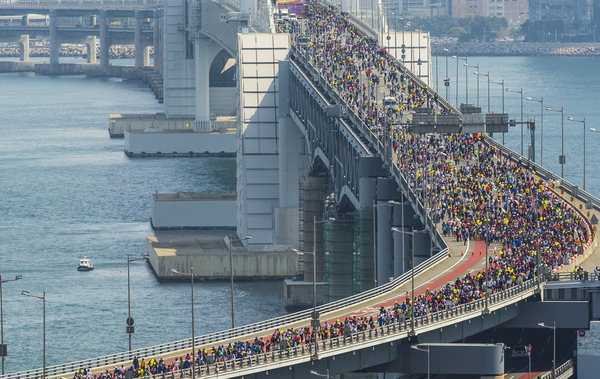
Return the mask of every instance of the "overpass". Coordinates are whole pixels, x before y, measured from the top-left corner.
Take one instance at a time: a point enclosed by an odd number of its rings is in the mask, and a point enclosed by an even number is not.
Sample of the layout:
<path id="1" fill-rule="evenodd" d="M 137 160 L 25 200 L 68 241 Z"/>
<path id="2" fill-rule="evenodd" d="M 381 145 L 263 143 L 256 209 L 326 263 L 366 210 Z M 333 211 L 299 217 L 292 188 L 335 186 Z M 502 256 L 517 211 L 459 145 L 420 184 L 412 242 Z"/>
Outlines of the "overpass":
<path id="1" fill-rule="evenodd" d="M 4 24 L 0 26 L 0 41 L 15 40 L 19 42 L 21 61 L 29 61 L 30 35 L 50 38 L 50 64 L 59 64 L 60 44 L 66 42 L 86 42 L 88 49 L 88 63 L 96 63 L 97 39 L 100 38 L 100 64 L 105 67 L 109 65 L 109 49 L 112 44 L 134 43 L 136 50 L 136 67 L 149 66 L 149 46 L 157 46 L 161 2 L 154 0 L 130 1 L 102 0 L 98 1 L 78 0 L 21 0 L 17 1 L 0 1 L 0 16 L 22 16 L 22 25 Z M 134 27 L 113 27 L 110 22 L 116 18 L 134 18 Z M 48 15 L 48 25 L 29 24 L 29 14 Z M 154 20 L 155 27 L 150 23 L 150 19 Z"/>
<path id="2" fill-rule="evenodd" d="M 361 245 L 353 256 L 362 273 L 357 287 L 365 291 L 319 306 L 317 314 L 306 311 L 205 336 L 155 347 L 46 368 L 49 376 L 65 376 L 80 368 L 95 367 L 97 372 L 130 363 L 132 356 L 169 358 L 202 348 L 272 336 L 273 330 L 305 330 L 312 335 L 310 324 L 325 329 L 317 317 L 330 324 L 341 318 L 377 316 L 380 305 L 392 310 L 396 302 L 408 304 L 407 308 L 381 325 L 326 338 L 233 359 L 201 364 L 199 374 L 210 377 L 230 377 L 272 375 L 279 377 L 305 377 L 313 370 L 335 374 L 369 369 L 400 360 L 408 344 L 453 342 L 516 318 L 526 299 L 542 297 L 548 272 L 587 255 L 596 247 L 588 212 L 597 212 L 599 201 L 486 137 L 458 135 L 467 128 L 475 133 L 503 127 L 492 119 L 474 122 L 431 91 L 419 77 L 403 69 L 402 63 L 374 44 L 369 28 L 351 17 L 346 32 L 356 28 L 358 36 L 340 33 L 341 38 L 354 38 L 376 50 L 378 59 L 396 66 L 406 85 L 396 92 L 398 104 L 410 104 L 417 97 L 425 111 L 381 112 L 383 95 L 391 91 L 365 80 L 363 69 L 346 74 L 365 82 L 357 92 L 375 113 L 368 113 L 347 91 L 345 76 L 332 77 L 342 71 L 338 61 L 319 61 L 324 55 L 311 49 L 319 46 L 319 31 L 309 37 L 314 45 L 285 45 L 291 40 L 285 35 L 255 35 L 242 32 L 232 45 L 231 34 L 217 34 L 203 26 L 194 33 L 195 50 L 213 44 L 237 54 L 239 60 L 243 117 L 240 135 L 241 186 L 246 218 L 238 228 L 240 236 L 251 230 L 256 240 L 268 240 L 269 235 L 258 228 L 256 205 L 265 198 L 257 198 L 250 170 L 280 174 L 280 206 L 275 213 L 283 225 L 288 222 L 300 226 L 305 251 L 312 241 L 319 269 L 332 262 L 345 269 L 328 278 L 339 286 L 329 297 L 340 297 L 350 290 L 343 276 L 348 276 L 348 241 Z M 556 211 L 572 222 L 574 234 L 558 234 L 564 246 L 554 247 L 541 246 L 520 256 L 528 265 L 523 277 L 497 287 L 484 280 L 467 301 L 415 308 L 416 298 L 426 301 L 431 290 L 480 270 L 489 262 L 496 278 L 499 263 L 490 264 L 488 253 L 502 263 L 508 250 L 520 251 L 517 246 L 506 245 L 476 228 L 490 222 L 484 217 L 465 217 L 467 202 L 449 214 L 439 214 L 441 175 L 442 171 L 453 174 L 454 198 L 467 198 L 468 169 L 480 159 L 491 167 L 508 168 L 522 180 L 536 183 L 523 197 L 539 191 L 547 196 L 539 205 L 532 196 L 527 208 L 512 209 L 515 201 L 508 188 L 519 183 L 511 179 L 502 186 L 487 181 L 483 171 L 477 184 L 507 198 L 499 207 L 514 214 L 507 223 L 520 222 L 517 212 L 525 212 L 538 222 L 556 218 Z M 441 222 L 451 221 L 455 217 L 473 223 L 472 237 L 467 230 L 469 248 L 441 229 Z M 310 177 L 303 190 L 302 211 L 298 209 L 300 176 Z M 357 240 L 348 232 L 357 230 L 363 235 L 377 235 L 368 241 Z M 376 73 L 383 83 L 391 71 L 380 65 Z M 6 376 L 31 377 L 41 375 L 40 369 Z M 279 111 L 275 122 L 264 109 L 272 109 L 277 102 Z M 484 241 L 506 253 L 496 254 L 489 252 Z M 445 132 L 439 141 L 431 138 L 430 130 Z M 257 51 L 275 51 L 267 62 Z M 279 172 L 269 164 L 279 154 Z M 585 204 L 586 209 L 573 206 L 576 199 Z M 530 243 L 510 234 L 510 241 Z M 326 246 L 316 237 L 323 232 Z M 484 215 L 489 209 L 473 208 Z M 315 32 L 299 27 L 302 34 Z M 323 277 L 323 272 L 314 271 L 312 275 Z M 261 45 L 268 39 L 270 50 Z M 248 95 L 253 94 L 256 102 L 251 103 Z M 378 249 L 368 250 L 374 241 Z M 455 199 L 442 199 L 452 205 Z M 328 70 L 335 63 L 339 70 Z M 525 232 L 532 227 L 521 224 Z M 386 284 L 389 276 L 397 278 Z"/>

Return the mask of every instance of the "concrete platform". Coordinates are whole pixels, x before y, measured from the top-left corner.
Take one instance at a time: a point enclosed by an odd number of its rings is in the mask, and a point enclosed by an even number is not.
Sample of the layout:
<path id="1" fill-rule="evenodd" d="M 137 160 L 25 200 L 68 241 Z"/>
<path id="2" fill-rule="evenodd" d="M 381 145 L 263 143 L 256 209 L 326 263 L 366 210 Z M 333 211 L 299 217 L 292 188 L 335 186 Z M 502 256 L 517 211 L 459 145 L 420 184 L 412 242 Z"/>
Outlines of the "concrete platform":
<path id="1" fill-rule="evenodd" d="M 194 273 L 198 280 L 226 280 L 230 279 L 229 240 L 226 232 L 222 235 L 151 236 L 147 237 L 147 253 L 149 257 L 149 262 L 159 281 L 166 280 L 189 280 L 171 272 L 172 268 L 184 272 L 189 272 L 190 267 L 194 267 Z M 297 254 L 291 251 L 247 251 L 239 241 L 234 241 L 231 247 L 233 264 L 235 280 L 282 279 L 298 275 L 299 269 Z"/>

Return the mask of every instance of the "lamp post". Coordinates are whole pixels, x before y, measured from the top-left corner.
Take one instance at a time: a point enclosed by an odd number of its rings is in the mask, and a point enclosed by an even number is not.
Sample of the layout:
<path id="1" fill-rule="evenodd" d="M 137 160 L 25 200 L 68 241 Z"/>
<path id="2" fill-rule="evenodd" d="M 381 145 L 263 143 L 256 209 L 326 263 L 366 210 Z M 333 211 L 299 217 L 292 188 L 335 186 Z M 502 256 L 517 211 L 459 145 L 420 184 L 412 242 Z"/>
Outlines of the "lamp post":
<path id="1" fill-rule="evenodd" d="M 2 284 L 5 283 L 22 279 L 22 275 L 17 275 L 12 279 L 8 279 L 2 280 L 2 276 L 0 274 L 0 344 L 1 366 L 1 370 L 3 376 L 5 373 L 5 357 L 7 353 L 7 349 L 4 344 L 4 339 L 3 318 L 3 307 L 2 288 Z"/>
<path id="2" fill-rule="evenodd" d="M 467 58 L 461 58 L 457 56 L 453 55 L 452 58 L 456 60 L 456 104 L 457 108 L 459 106 L 458 93 L 458 86 L 459 68 L 459 60 L 463 60 L 466 62 L 467 62 Z"/>
<path id="3" fill-rule="evenodd" d="M 564 154 L 564 108 L 562 107 L 559 109 L 555 109 L 551 107 L 544 108 L 548 111 L 556 112 L 560 112 L 561 114 L 561 153 L 559 157 L 559 163 L 561 166 L 561 178 L 564 178 L 564 165 L 566 162 L 566 157 Z"/>
<path id="4" fill-rule="evenodd" d="M 320 373 L 315 370 L 311 370 L 310 373 L 313 375 L 326 378 L 327 379 L 331 378 L 330 377 L 330 373 L 328 367 L 325 374 Z"/>
<path id="5" fill-rule="evenodd" d="M 175 269 L 171 269 L 171 272 L 181 276 L 186 276 L 190 277 L 191 281 L 191 329 L 192 351 L 192 379 L 195 379 L 195 364 L 196 360 L 195 345 L 195 321 L 194 298 L 194 272 L 193 267 L 190 267 L 190 273 L 181 272 Z"/>
<path id="6" fill-rule="evenodd" d="M 479 71 L 475 71 L 474 74 L 478 76 L 478 80 L 479 80 L 479 76 L 486 76 L 487 78 L 487 114 L 491 113 L 490 112 L 490 75 L 488 70 L 487 74 L 480 73 Z M 478 102 L 478 107 L 479 105 L 479 101 Z M 478 87 L 479 89 L 479 85 L 478 83 Z M 478 98 L 479 99 L 479 95 Z"/>
<path id="7" fill-rule="evenodd" d="M 449 98 L 449 89 L 450 83 L 448 75 L 449 75 L 448 70 L 448 54 L 449 50 L 448 48 L 444 48 L 445 56 L 445 78 L 444 82 L 445 88 L 445 97 L 446 101 L 449 101 L 448 96 Z"/>
<path id="8" fill-rule="evenodd" d="M 46 379 L 46 294 L 44 290 L 41 296 L 33 295 L 28 292 L 30 291 L 22 291 L 21 294 L 25 296 L 41 299 L 43 303 L 43 357 L 42 355 L 43 363 L 43 372 L 42 379 Z"/>
<path id="9" fill-rule="evenodd" d="M 517 90 L 519 91 L 508 88 L 506 88 L 507 93 L 508 92 L 518 93 L 520 94 L 521 108 L 520 116 L 521 132 L 521 148 L 520 153 L 522 157 L 524 153 L 524 141 L 523 130 L 524 132 L 523 125 L 523 89 Z"/>
<path id="10" fill-rule="evenodd" d="M 538 323 L 537 325 L 546 328 L 552 329 L 553 331 L 553 349 L 552 370 L 552 378 L 556 378 L 556 321 L 553 321 L 553 325 L 551 326 L 547 325 L 543 322 Z"/>
<path id="11" fill-rule="evenodd" d="M 585 117 L 581 120 L 575 119 L 572 117 L 568 117 L 567 120 L 575 122 L 581 123 L 583 127 L 583 188 L 585 191 L 586 187 L 586 122 Z"/>
<path id="12" fill-rule="evenodd" d="M 234 275 L 233 266 L 232 249 L 232 245 L 234 241 L 245 241 L 253 238 L 253 236 L 248 235 L 243 237 L 242 239 L 238 239 L 230 235 L 229 238 L 229 253 L 230 285 L 230 289 L 231 321 L 231 328 L 233 329 L 235 326 L 235 317 L 234 294 Z"/>
<path id="13" fill-rule="evenodd" d="M 418 345 L 411 345 L 411 347 L 412 349 L 424 352 L 427 352 L 427 378 L 430 379 L 430 344 L 429 346 L 428 344 L 426 349 L 419 348 Z"/>
<path id="14" fill-rule="evenodd" d="M 415 301 L 414 290 L 415 292 L 414 283 L 414 252 L 415 251 L 411 250 L 411 332 L 408 334 L 414 336 L 415 334 L 415 312 L 414 305 Z M 414 236 L 414 231 L 405 231 L 400 229 L 396 227 L 392 227 L 391 230 L 393 232 Z M 404 228 L 405 223 L 404 218 L 404 205 L 402 205 L 402 223 Z M 404 237 L 402 237 L 402 248 L 403 254 L 405 249 L 404 241 Z"/>
<path id="15" fill-rule="evenodd" d="M 541 134 L 540 145 L 541 143 L 540 152 L 540 166 L 543 166 L 543 141 L 544 141 L 543 137 L 543 133 L 544 127 L 543 129 L 544 123 L 544 99 L 542 96 L 540 99 L 536 99 L 531 97 L 526 97 L 526 100 L 540 103 L 541 107 L 541 124 L 540 128 L 541 130 Z"/>
<path id="16" fill-rule="evenodd" d="M 501 85 L 502 89 L 501 95 L 502 101 L 502 114 L 506 113 L 505 112 L 505 84 L 503 78 L 500 82 L 496 81 L 491 81 L 489 82 L 493 84 L 497 84 Z M 504 146 L 505 140 L 505 133 L 502 133 L 502 143 Z"/>
<path id="17" fill-rule="evenodd" d="M 478 63 L 475 65 L 470 65 L 466 63 L 464 64 L 466 72 L 468 73 L 468 68 L 475 68 L 475 72 L 478 72 L 479 70 L 479 63 Z M 479 96 L 479 74 L 477 77 L 477 106 L 478 108 L 480 103 L 479 101 L 480 97 Z"/>
<path id="18" fill-rule="evenodd" d="M 128 317 L 126 321 L 126 331 L 128 335 L 128 347 L 130 352 L 132 349 L 132 335 L 134 332 L 134 320 L 131 316 L 131 291 L 130 286 L 131 288 L 130 271 L 130 263 L 135 261 L 139 261 L 143 260 L 148 259 L 148 255 L 138 258 L 133 258 L 129 255 L 127 255 L 127 287 L 128 309 Z"/>

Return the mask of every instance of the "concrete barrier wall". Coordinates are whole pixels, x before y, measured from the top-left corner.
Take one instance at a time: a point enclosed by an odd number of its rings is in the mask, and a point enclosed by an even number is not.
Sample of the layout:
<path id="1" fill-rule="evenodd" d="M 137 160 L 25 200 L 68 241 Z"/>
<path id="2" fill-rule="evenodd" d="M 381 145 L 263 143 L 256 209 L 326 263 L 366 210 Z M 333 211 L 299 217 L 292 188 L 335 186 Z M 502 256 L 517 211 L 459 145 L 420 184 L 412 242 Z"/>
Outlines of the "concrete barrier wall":
<path id="1" fill-rule="evenodd" d="M 226 201 L 178 200 L 168 201 L 157 201 L 155 198 L 152 203 L 152 226 L 156 229 L 195 228 L 234 228 L 236 225 L 236 200 Z"/>
<path id="2" fill-rule="evenodd" d="M 125 131 L 125 137 L 124 150 L 127 155 L 133 156 L 145 154 L 171 155 L 184 154 L 234 154 L 236 149 L 236 137 L 235 133 L 202 133 L 182 131 L 176 132 L 131 132 Z"/>

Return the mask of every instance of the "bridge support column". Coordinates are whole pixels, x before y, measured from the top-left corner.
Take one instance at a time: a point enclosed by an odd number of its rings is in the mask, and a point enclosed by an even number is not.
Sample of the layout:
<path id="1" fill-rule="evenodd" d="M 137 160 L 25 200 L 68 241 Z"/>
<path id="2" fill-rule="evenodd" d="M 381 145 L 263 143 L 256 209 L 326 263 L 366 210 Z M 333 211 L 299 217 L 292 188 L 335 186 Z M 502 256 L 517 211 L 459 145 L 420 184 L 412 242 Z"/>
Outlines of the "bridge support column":
<path id="1" fill-rule="evenodd" d="M 142 42 L 142 30 L 143 17 L 142 13 L 136 10 L 135 12 L 134 31 L 134 36 L 135 58 L 135 68 L 142 68 L 144 64 L 144 48 Z"/>
<path id="2" fill-rule="evenodd" d="M 57 18 L 58 18 L 56 10 L 51 9 L 49 14 L 50 24 L 49 38 L 50 48 L 50 64 L 54 65 L 55 64 L 59 64 L 59 59 L 60 43 L 58 35 L 58 31 Z"/>
<path id="3" fill-rule="evenodd" d="M 299 221 L 299 200 L 301 170 L 304 166 L 304 160 L 307 155 L 302 155 L 305 144 L 303 136 L 290 117 L 281 117 L 278 122 L 279 150 L 279 206 L 275 211 L 275 217 L 276 243 L 284 245 L 299 247 L 300 238 L 299 233 L 300 228 Z M 280 114 L 283 113 L 282 108 L 282 104 L 280 102 Z M 279 81 L 282 85 L 284 81 Z"/>
<path id="4" fill-rule="evenodd" d="M 143 50 L 144 50 L 143 61 L 143 67 L 151 66 L 150 65 L 150 59 L 151 61 L 150 55 L 151 57 L 150 50 L 150 46 L 145 46 Z"/>
<path id="5" fill-rule="evenodd" d="M 431 238 L 427 230 L 419 230 L 414 232 L 413 237 L 413 241 L 412 252 L 415 262 L 415 266 L 421 263 L 430 257 L 432 252 L 431 247 Z"/>
<path id="6" fill-rule="evenodd" d="M 108 17 L 106 12 L 102 11 L 100 14 L 100 62 L 101 66 L 106 67 L 110 65 L 109 58 L 110 40 L 108 30 Z"/>
<path id="7" fill-rule="evenodd" d="M 323 223 L 312 224 L 314 220 L 318 221 L 322 221 L 324 210 L 324 201 L 327 191 L 328 177 L 307 176 L 303 179 L 301 188 L 302 194 L 302 218 L 303 222 L 302 227 L 303 232 L 301 248 L 305 251 L 311 251 L 316 250 L 316 282 L 323 282 L 324 263 L 323 248 Z M 313 256 L 307 253 L 304 257 L 304 280 L 308 282 L 313 282 Z"/>
<path id="8" fill-rule="evenodd" d="M 23 16 L 22 17 L 21 22 L 22 26 L 27 26 L 29 23 L 29 16 L 28 14 Z"/>
<path id="9" fill-rule="evenodd" d="M 21 62 L 25 62 L 29 61 L 30 54 L 29 35 L 27 34 L 25 35 L 21 35 L 20 39 L 19 40 L 19 46 L 20 60 Z"/>
<path id="10" fill-rule="evenodd" d="M 399 229 L 399 232 L 394 232 L 393 236 L 394 240 L 393 277 L 397 277 L 410 270 L 413 265 L 413 258 L 412 254 L 414 241 L 413 228 L 415 221 L 414 217 L 415 213 L 410 203 L 404 201 L 399 204 L 394 204 L 394 214 L 393 221 L 394 227 Z"/>
<path id="11" fill-rule="evenodd" d="M 210 102 L 209 79 L 210 67 L 212 62 L 221 49 L 216 43 L 208 39 L 198 39 L 195 43 L 195 49 L 194 53 L 195 63 L 195 96 L 196 130 L 201 131 L 207 131 L 212 130 L 210 116 Z"/>
<path id="12" fill-rule="evenodd" d="M 325 222 L 323 231 L 325 256 L 325 271 L 327 274 L 326 280 L 328 284 L 328 295 L 326 301 L 329 302 L 349 296 L 355 293 L 354 284 L 355 280 L 354 271 L 354 266 L 356 249 L 354 247 L 354 221 L 335 220 Z"/>
<path id="13" fill-rule="evenodd" d="M 393 254 L 391 253 L 393 250 L 393 236 L 391 230 L 391 218 L 392 206 L 388 206 L 386 201 L 377 201 L 375 208 L 377 227 L 377 238 L 376 242 L 377 246 L 376 268 L 377 272 L 377 285 L 381 285 L 387 283 L 390 277 L 394 276 Z"/>
<path id="14" fill-rule="evenodd" d="M 162 26 L 162 15 L 161 10 L 155 10 L 153 13 L 153 34 L 154 54 L 154 58 L 153 62 L 154 66 L 154 70 L 158 72 L 162 72 Z"/>
<path id="15" fill-rule="evenodd" d="M 87 41 L 86 39 L 87 51 L 87 63 L 92 64 L 96 64 L 97 62 L 96 55 L 97 57 L 97 40 L 96 36 L 88 36 Z"/>

